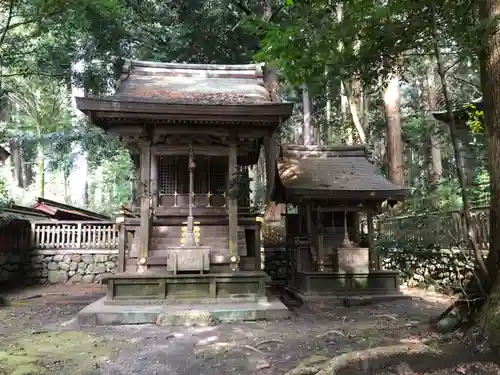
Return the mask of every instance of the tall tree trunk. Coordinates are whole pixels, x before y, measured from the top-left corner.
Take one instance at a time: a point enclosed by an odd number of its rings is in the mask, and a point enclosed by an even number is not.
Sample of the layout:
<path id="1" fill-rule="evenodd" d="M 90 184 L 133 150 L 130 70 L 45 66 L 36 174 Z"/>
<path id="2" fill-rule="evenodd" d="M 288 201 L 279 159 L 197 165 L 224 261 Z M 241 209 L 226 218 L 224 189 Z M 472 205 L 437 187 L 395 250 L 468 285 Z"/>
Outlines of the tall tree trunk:
<path id="1" fill-rule="evenodd" d="M 328 77 L 328 70 L 326 67 L 325 71 L 326 81 L 326 97 L 325 114 L 326 120 L 325 133 L 324 140 L 327 145 L 330 145 L 333 141 L 332 117 L 332 96 L 331 83 Z"/>
<path id="2" fill-rule="evenodd" d="M 39 197 L 44 198 L 45 196 L 45 166 L 44 153 L 42 147 L 43 146 L 39 146 L 38 151 L 38 165 L 39 187 Z"/>
<path id="3" fill-rule="evenodd" d="M 366 94 L 362 93 L 363 102 L 362 100 L 363 107 L 362 126 L 365 132 L 365 134 L 370 132 L 369 131 L 369 111 L 370 99 Z"/>
<path id="4" fill-rule="evenodd" d="M 302 129 L 303 143 L 305 145 L 311 145 L 312 141 L 311 108 L 311 104 L 308 89 L 304 84 L 302 97 L 303 101 L 303 131 Z"/>
<path id="5" fill-rule="evenodd" d="M 23 187 L 22 172 L 22 158 L 20 146 L 18 138 L 12 138 L 10 141 L 10 148 L 12 164 L 12 172 L 13 178 L 15 182 L 18 187 Z"/>
<path id="6" fill-rule="evenodd" d="M 484 120 L 488 144 L 488 155 L 490 171 L 491 200 L 490 205 L 490 250 L 488 254 L 486 262 L 488 272 L 492 281 L 498 277 L 498 270 L 500 259 L 500 222 L 499 218 L 500 210 L 500 67 L 499 63 L 500 55 L 500 32 L 497 28 L 493 27 L 488 36 L 482 44 L 484 48 L 480 53 L 480 60 L 481 82 L 483 95 L 484 115 Z M 481 8 L 480 11 L 482 24 L 496 26 L 496 21 L 500 15 L 500 0 L 486 0 L 480 3 Z"/>
<path id="7" fill-rule="evenodd" d="M 33 156 L 33 145 L 29 145 L 24 141 L 21 142 L 22 156 L 21 154 L 22 160 L 22 169 L 23 187 L 26 188 L 30 186 L 33 182 L 33 168 L 32 164 Z"/>
<path id="8" fill-rule="evenodd" d="M 349 126 L 345 127 L 348 122 L 349 100 L 346 91 L 346 86 L 342 80 L 340 83 L 340 94 L 341 98 L 340 102 L 341 108 L 341 119 L 343 127 L 346 132 L 346 144 L 352 145 L 354 141 L 353 139 L 352 128 Z"/>
<path id="9" fill-rule="evenodd" d="M 443 94 L 445 101 L 448 114 L 450 120 L 449 124 L 451 137 L 454 151 L 457 168 L 457 176 L 459 181 L 461 194 L 463 203 L 463 215 L 468 236 L 471 245 L 473 246 L 475 258 L 481 272 L 484 280 L 488 279 L 488 273 L 480 250 L 477 243 L 475 231 L 471 223 L 469 201 L 465 183 L 465 178 L 463 164 L 463 156 L 461 151 L 457 128 L 453 114 L 453 110 L 452 103 L 449 96 L 446 79 L 444 63 L 439 45 L 439 35 L 437 25 L 436 5 L 432 3 L 432 23 L 434 51 L 437 60 L 438 72 L 441 82 Z"/>
<path id="10" fill-rule="evenodd" d="M 498 344 L 500 337 L 499 327 L 500 293 L 499 265 L 500 239 L 500 224 L 498 216 L 500 211 L 500 85 L 500 67 L 498 63 L 500 56 L 500 32 L 496 26 L 497 20 L 500 15 L 500 0 L 486 0 L 479 3 L 480 11 L 480 20 L 483 25 L 491 25 L 480 45 L 479 55 L 483 101 L 484 120 L 486 133 L 488 141 L 488 152 L 491 181 L 490 224 L 490 247 L 486 261 L 486 276 L 480 280 L 479 287 L 488 296 L 486 308 L 482 312 L 484 316 L 484 324 L 483 331 L 494 344 Z M 473 302 L 474 309 L 468 308 L 469 315 L 479 310 L 486 299 L 480 297 L 478 302 Z M 466 285 L 467 303 L 469 304 L 470 293 L 467 293 L 469 285 L 472 290 L 478 289 L 472 282 Z M 444 312 L 439 318 L 441 318 L 455 307 L 456 303 Z M 438 51 L 437 42 L 436 43 L 436 51 Z M 477 295 L 473 295 L 477 301 Z M 468 318 L 474 318 L 474 314 Z"/>
<path id="11" fill-rule="evenodd" d="M 390 181 L 397 185 L 402 186 L 404 185 L 404 172 L 403 153 L 402 130 L 400 115 L 400 97 L 399 76 L 396 72 L 390 75 L 388 80 L 388 84 L 383 96 L 384 102 L 385 114 L 387 125 L 387 153 L 389 172 L 389 177 Z"/>
<path id="12" fill-rule="evenodd" d="M 64 201 L 67 205 L 68 204 L 70 203 L 69 194 L 69 181 L 68 177 L 66 173 L 64 173 L 63 184 L 64 182 Z"/>
<path id="13" fill-rule="evenodd" d="M 430 170 L 429 181 L 432 189 L 436 189 L 440 183 L 442 177 L 443 171 L 441 149 L 441 144 L 440 125 L 435 124 L 429 133 L 430 153 Z M 430 112 L 438 110 L 438 100 L 434 67 L 431 61 L 428 61 L 427 78 L 428 106 Z"/>

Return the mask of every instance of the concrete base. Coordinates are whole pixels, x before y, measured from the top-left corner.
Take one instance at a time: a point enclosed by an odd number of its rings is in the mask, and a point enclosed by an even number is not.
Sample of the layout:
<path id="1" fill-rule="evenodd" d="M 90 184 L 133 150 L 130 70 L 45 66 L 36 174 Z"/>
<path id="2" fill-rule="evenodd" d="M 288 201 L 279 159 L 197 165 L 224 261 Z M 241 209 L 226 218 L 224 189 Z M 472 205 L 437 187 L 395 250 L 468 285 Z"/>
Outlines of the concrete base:
<path id="1" fill-rule="evenodd" d="M 123 305 L 105 304 L 105 297 L 82 309 L 78 314 L 78 323 L 85 326 L 106 325 L 153 324 L 164 326 L 176 326 L 207 325 L 215 323 L 235 322 L 240 321 L 273 320 L 284 319 L 290 317 L 291 313 L 284 304 L 276 300 L 242 303 L 206 304 L 147 305 Z"/>

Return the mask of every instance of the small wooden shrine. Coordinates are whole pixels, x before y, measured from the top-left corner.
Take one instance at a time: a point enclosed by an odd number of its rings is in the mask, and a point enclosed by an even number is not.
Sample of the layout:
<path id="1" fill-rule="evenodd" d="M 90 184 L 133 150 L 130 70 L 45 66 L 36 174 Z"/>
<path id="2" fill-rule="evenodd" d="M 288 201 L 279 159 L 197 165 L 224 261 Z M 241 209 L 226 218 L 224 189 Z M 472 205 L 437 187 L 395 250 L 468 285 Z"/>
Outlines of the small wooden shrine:
<path id="1" fill-rule="evenodd" d="M 76 99 L 78 108 L 87 115 L 93 123 L 108 132 L 118 135 L 128 145 L 137 168 L 138 180 L 136 199 L 126 216 L 121 218 L 119 264 L 120 271 L 107 279 L 109 303 L 119 300 L 161 300 L 175 302 L 237 300 L 252 300 L 265 297 L 265 282 L 268 276 L 260 269 L 260 224 L 250 206 L 248 168 L 257 163 L 262 146 L 266 152 L 269 166 L 276 141 L 276 133 L 280 123 L 291 115 L 293 104 L 279 103 L 275 75 L 261 64 L 237 65 L 204 65 L 132 61 L 124 65 L 115 96 L 100 98 L 81 97 Z M 274 178 L 274 168 L 268 168 L 271 183 Z"/>
<path id="2" fill-rule="evenodd" d="M 287 245 L 291 260 L 291 275 L 288 287 L 304 299 L 322 296 L 335 296 L 349 294 L 385 294 L 399 291 L 398 272 L 381 270 L 380 262 L 374 251 L 373 230 L 373 214 L 380 210 L 382 203 L 386 201 L 392 204 L 404 199 L 408 190 L 394 185 L 377 172 L 376 166 L 369 161 L 367 150 L 364 146 L 344 146 L 336 147 L 284 145 L 281 149 L 277 166 L 278 170 L 273 196 L 273 201 L 295 207 L 295 212 L 286 212 Z M 366 216 L 367 237 L 363 239 L 360 232 L 360 219 L 362 215 Z"/>

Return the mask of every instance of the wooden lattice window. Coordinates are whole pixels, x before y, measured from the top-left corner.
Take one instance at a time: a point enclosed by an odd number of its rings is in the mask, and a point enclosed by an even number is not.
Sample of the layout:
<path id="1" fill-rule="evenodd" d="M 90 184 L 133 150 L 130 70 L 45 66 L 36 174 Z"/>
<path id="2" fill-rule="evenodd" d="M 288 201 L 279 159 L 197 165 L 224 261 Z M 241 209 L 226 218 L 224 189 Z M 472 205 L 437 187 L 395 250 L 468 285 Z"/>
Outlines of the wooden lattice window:
<path id="1" fill-rule="evenodd" d="M 176 169 L 177 191 L 178 194 L 189 194 L 189 156 L 180 156 L 176 158 Z"/>
<path id="2" fill-rule="evenodd" d="M 195 160 L 196 167 L 194 177 L 194 189 L 195 193 L 201 194 L 205 194 L 209 192 L 210 165 L 210 161 L 209 157 L 203 156 L 197 156 Z"/>
<path id="3" fill-rule="evenodd" d="M 225 191 L 227 171 L 228 167 L 226 157 L 209 157 L 208 156 L 195 156 L 195 162 L 196 166 L 194 174 L 194 192 L 198 194 L 205 194 L 209 192 L 213 194 L 221 194 Z M 159 182 L 160 194 L 166 195 L 179 194 L 189 194 L 189 179 L 188 156 L 164 156 L 159 159 L 159 174 L 158 178 Z"/>
<path id="4" fill-rule="evenodd" d="M 209 189 L 212 194 L 221 194 L 225 192 L 226 188 L 226 183 L 228 167 L 228 159 L 224 157 L 212 157 L 210 160 L 210 184 Z"/>
<path id="5" fill-rule="evenodd" d="M 158 177 L 160 194 L 168 195 L 175 194 L 177 185 L 176 176 L 176 167 L 175 158 L 167 157 L 160 157 L 158 165 L 158 170 L 159 175 Z"/>

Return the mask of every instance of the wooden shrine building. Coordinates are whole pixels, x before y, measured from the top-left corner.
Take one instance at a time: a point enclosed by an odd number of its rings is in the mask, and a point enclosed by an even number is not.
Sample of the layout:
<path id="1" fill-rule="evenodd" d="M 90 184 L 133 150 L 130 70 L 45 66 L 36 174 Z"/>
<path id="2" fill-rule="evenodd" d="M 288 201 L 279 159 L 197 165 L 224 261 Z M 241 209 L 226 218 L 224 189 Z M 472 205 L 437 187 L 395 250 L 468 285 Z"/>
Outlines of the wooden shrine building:
<path id="1" fill-rule="evenodd" d="M 260 64 L 238 65 L 204 65 L 132 61 L 124 65 L 116 93 L 112 96 L 99 98 L 81 97 L 76 99 L 78 108 L 87 115 L 93 123 L 108 132 L 119 136 L 128 146 L 137 165 L 139 185 L 137 197 L 130 214 L 121 219 L 120 271 L 108 279 L 108 300 L 134 300 L 150 299 L 170 301 L 215 300 L 252 300 L 265 297 L 265 282 L 268 276 L 260 269 L 260 224 L 250 206 L 248 167 L 256 164 L 262 147 L 271 159 L 278 126 L 291 115 L 293 105 L 279 102 L 275 75 Z M 268 172 L 273 182 L 275 169 L 270 167 Z"/>
<path id="2" fill-rule="evenodd" d="M 369 161 L 366 146 L 342 146 L 338 147 L 283 145 L 278 159 L 276 181 L 273 193 L 273 200 L 278 203 L 284 203 L 296 207 L 295 212 L 286 214 L 287 245 L 291 260 L 291 273 L 288 287 L 303 299 L 350 294 L 378 294 L 397 293 L 399 289 L 398 272 L 381 270 L 380 263 L 374 251 L 373 230 L 373 214 L 380 210 L 382 203 L 386 201 L 392 204 L 404 199 L 408 190 L 394 185 L 378 173 L 376 166 Z M 367 238 L 363 239 L 359 230 L 362 216 L 366 223 L 367 231 Z"/>

